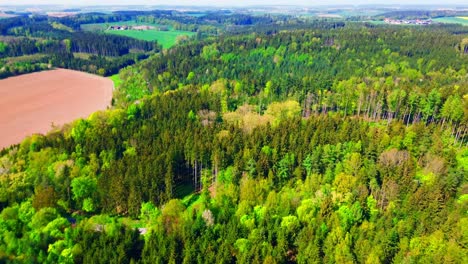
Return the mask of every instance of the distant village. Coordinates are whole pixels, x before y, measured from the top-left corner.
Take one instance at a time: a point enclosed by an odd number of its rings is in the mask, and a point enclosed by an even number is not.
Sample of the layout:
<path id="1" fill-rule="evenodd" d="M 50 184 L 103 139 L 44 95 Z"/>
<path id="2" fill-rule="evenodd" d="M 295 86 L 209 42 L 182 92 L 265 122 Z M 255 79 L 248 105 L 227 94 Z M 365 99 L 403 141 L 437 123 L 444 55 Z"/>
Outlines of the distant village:
<path id="1" fill-rule="evenodd" d="M 389 18 L 385 18 L 384 21 L 384 22 L 388 24 L 399 25 L 430 25 L 432 24 L 432 20 L 429 19 L 429 20 L 416 19 L 412 20 L 398 20 Z"/>
<path id="2" fill-rule="evenodd" d="M 156 26 L 140 25 L 131 26 L 125 25 L 112 25 L 108 27 L 107 30 L 137 30 L 144 31 L 149 30 L 168 31 L 169 29 L 168 27 L 164 26 L 154 27 Z"/>

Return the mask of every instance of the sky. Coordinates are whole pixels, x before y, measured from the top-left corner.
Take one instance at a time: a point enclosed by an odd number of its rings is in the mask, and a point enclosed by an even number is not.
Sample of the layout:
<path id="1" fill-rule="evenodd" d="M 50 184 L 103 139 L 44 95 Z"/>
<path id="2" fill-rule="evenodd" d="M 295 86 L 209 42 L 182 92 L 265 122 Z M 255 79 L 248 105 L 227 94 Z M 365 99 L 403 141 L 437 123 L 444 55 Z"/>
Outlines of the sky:
<path id="1" fill-rule="evenodd" d="M 170 1 L 152 0 L 72 0 L 0 0 L 0 5 L 39 5 L 43 4 L 74 5 L 176 5 L 199 6 L 238 6 L 261 5 L 303 5 L 307 6 L 320 5 L 340 5 L 344 4 L 348 5 L 365 4 L 381 4 L 424 5 L 436 4 L 437 5 L 467 5 L 467 0 L 447 0 L 443 1 L 437 0 L 376 0 L 372 1 L 368 0 L 324 0 L 320 1 L 314 0 L 253 0 L 249 1 L 235 0 L 174 0 Z"/>

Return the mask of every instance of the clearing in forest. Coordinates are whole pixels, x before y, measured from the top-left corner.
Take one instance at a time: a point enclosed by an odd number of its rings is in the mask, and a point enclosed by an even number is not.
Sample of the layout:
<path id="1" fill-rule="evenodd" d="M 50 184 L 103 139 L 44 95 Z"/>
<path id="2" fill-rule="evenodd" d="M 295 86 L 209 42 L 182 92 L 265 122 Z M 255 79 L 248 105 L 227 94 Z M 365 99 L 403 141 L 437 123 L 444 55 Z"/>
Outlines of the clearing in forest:
<path id="1" fill-rule="evenodd" d="M 0 149 L 20 142 L 27 136 L 36 133 L 46 133 L 51 130 L 52 124 L 61 125 L 72 121 L 78 118 L 86 117 L 96 111 L 105 109 L 110 105 L 112 97 L 113 83 L 110 79 L 72 70 L 59 69 L 28 74 L 0 80 Z"/>
<path id="2" fill-rule="evenodd" d="M 105 23 L 83 24 L 81 25 L 81 29 L 85 31 L 100 31 L 104 33 L 130 37 L 141 40 L 151 41 L 155 41 L 155 40 L 165 48 L 169 48 L 175 45 L 179 36 L 185 36 L 190 37 L 196 34 L 195 32 L 176 30 L 170 26 L 148 23 L 142 23 L 135 21 L 120 21 L 122 22 Z"/>

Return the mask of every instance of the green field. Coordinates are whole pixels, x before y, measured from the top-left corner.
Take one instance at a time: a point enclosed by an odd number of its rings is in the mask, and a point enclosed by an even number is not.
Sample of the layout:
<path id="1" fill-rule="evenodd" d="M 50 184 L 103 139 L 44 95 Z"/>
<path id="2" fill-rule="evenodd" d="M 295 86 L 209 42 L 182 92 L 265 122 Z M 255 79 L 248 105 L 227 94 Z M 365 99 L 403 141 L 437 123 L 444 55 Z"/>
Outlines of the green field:
<path id="1" fill-rule="evenodd" d="M 442 18 L 437 18 L 433 19 L 434 22 L 445 23 L 454 23 L 461 24 L 465 26 L 468 26 L 468 19 L 467 19 L 464 17 L 440 17 Z"/>
<path id="2" fill-rule="evenodd" d="M 386 11 L 380 10 L 376 10 L 372 9 L 366 10 L 356 10 L 352 9 L 350 10 L 345 10 L 334 13 L 335 14 L 340 15 L 344 17 L 363 16 L 376 16 L 385 12 Z"/>
<path id="3" fill-rule="evenodd" d="M 149 30 L 145 31 L 133 30 L 126 30 L 122 31 L 115 30 L 111 31 L 105 31 L 106 33 L 111 34 L 126 36 L 142 40 L 152 41 L 155 40 L 165 48 L 169 48 L 173 46 L 176 42 L 177 37 L 183 35 L 191 36 L 195 34 L 194 32 L 180 31 L 165 31 Z"/>
<path id="4" fill-rule="evenodd" d="M 169 48 L 173 46 L 176 42 L 177 37 L 182 35 L 191 36 L 195 34 L 194 32 L 173 30 L 166 31 L 152 30 L 143 30 L 145 31 L 137 30 L 105 30 L 110 26 L 127 26 L 146 25 L 153 26 L 157 27 L 162 25 L 155 24 L 141 23 L 134 21 L 125 21 L 121 22 L 110 23 L 92 24 L 85 24 L 81 25 L 82 30 L 87 31 L 102 31 L 108 34 L 112 34 L 117 35 L 131 37 L 137 39 L 151 41 L 155 40 L 165 48 Z"/>
<path id="5" fill-rule="evenodd" d="M 377 25 L 385 25 L 386 23 L 384 21 L 380 20 L 372 20 L 368 21 L 363 21 L 365 22 Z"/>

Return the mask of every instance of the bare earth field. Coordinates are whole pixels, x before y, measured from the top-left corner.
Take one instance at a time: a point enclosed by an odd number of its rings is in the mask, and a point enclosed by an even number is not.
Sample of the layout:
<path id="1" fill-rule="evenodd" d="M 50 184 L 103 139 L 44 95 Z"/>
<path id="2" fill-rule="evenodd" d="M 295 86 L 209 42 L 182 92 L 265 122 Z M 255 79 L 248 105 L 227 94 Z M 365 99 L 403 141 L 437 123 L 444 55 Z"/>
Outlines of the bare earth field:
<path id="1" fill-rule="evenodd" d="M 112 97 L 113 83 L 110 79 L 72 70 L 60 69 L 35 73 L 0 80 L 0 149 L 20 142 L 27 136 L 36 133 L 46 133 L 51 130 L 52 125 L 62 125 L 78 118 L 85 117 L 96 111 L 105 109 L 110 105 Z"/>
<path id="2" fill-rule="evenodd" d="M 2 18 L 6 18 L 15 17 L 15 15 L 8 14 L 0 12 L 0 20 Z"/>

